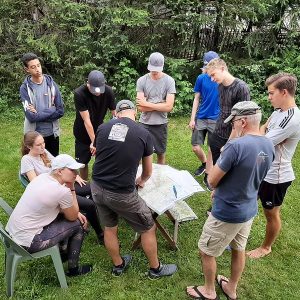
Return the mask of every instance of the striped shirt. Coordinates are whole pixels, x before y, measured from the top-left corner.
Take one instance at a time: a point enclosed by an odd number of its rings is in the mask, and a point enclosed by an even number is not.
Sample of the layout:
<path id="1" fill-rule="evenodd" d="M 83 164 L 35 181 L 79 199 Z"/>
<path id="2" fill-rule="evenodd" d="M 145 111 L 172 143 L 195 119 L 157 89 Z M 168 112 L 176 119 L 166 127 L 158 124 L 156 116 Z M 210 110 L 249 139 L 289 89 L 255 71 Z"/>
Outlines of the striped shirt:
<path id="1" fill-rule="evenodd" d="M 220 114 L 216 124 L 216 127 L 214 133 L 220 137 L 224 139 L 228 139 L 231 133 L 232 128 L 230 122 L 225 124 L 224 121 L 231 113 L 232 107 L 237 103 L 243 101 L 250 101 L 250 93 L 249 88 L 245 82 L 241 80 L 236 78 L 231 85 L 227 86 L 220 84 L 218 88 L 219 90 Z"/>
<path id="2" fill-rule="evenodd" d="M 293 107 L 285 111 L 279 109 L 273 112 L 270 119 L 266 132 L 266 137 L 271 139 L 275 147 L 275 158 L 269 171 L 266 176 L 264 180 L 272 184 L 277 184 L 291 181 L 295 179 L 291 161 L 295 151 L 298 143 L 300 139 L 300 111 L 298 107 Z"/>

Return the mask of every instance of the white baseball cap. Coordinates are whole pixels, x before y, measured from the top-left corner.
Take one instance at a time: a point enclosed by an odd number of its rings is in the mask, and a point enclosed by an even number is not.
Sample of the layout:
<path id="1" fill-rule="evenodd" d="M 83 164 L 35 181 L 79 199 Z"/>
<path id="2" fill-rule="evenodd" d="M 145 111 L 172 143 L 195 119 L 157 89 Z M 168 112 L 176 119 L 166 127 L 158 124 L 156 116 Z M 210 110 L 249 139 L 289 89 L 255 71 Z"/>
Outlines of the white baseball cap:
<path id="1" fill-rule="evenodd" d="M 60 154 L 53 159 L 51 163 L 51 169 L 53 170 L 65 168 L 70 168 L 68 169 L 76 170 L 84 167 L 86 165 L 77 162 L 76 160 L 69 155 L 67 154 Z"/>

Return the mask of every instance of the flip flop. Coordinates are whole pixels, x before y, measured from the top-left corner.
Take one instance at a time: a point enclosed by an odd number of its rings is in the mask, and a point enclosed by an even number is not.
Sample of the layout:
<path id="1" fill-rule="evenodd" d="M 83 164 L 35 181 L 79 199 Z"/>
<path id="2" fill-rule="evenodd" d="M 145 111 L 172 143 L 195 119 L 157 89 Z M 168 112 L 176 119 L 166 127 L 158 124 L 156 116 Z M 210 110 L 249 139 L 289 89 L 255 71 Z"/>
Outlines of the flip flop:
<path id="1" fill-rule="evenodd" d="M 216 298 L 212 299 L 206 298 L 199 290 L 197 286 L 194 286 L 192 287 L 194 291 L 195 291 L 198 296 L 196 296 L 190 295 L 187 291 L 188 296 L 194 299 L 203 300 L 220 300 L 217 294 Z"/>
<path id="2" fill-rule="evenodd" d="M 228 283 L 228 280 L 224 278 L 218 277 L 221 275 L 218 275 L 216 279 L 216 281 L 220 288 L 223 294 L 226 296 L 227 300 L 235 300 L 239 299 L 237 297 L 235 298 L 231 298 L 223 289 L 222 284 L 223 282 Z"/>

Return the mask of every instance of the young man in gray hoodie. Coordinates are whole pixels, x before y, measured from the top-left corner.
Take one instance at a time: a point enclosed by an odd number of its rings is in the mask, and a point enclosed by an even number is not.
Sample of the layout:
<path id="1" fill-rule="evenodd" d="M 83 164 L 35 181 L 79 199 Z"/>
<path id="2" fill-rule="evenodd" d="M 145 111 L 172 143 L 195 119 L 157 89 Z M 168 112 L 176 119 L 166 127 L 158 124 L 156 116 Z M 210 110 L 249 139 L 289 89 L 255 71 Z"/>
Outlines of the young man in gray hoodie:
<path id="1" fill-rule="evenodd" d="M 59 137 L 60 133 L 59 120 L 64 114 L 64 110 L 63 103 L 59 89 L 57 85 L 54 81 L 51 76 L 43 74 L 39 57 L 33 53 L 25 53 L 21 59 L 28 74 L 25 79 L 20 88 L 20 95 L 25 114 L 24 129 L 24 134 L 34 130 L 40 133 L 44 137 L 45 143 L 45 147 L 53 156 L 57 156 L 59 153 Z"/>

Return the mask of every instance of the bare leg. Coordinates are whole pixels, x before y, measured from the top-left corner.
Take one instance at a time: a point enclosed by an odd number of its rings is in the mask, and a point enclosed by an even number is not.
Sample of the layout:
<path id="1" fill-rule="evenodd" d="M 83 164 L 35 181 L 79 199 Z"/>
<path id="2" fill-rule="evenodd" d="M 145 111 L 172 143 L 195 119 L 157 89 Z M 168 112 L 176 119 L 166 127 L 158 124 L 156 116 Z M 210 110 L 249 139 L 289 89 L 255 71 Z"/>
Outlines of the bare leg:
<path id="1" fill-rule="evenodd" d="M 236 289 L 237 291 L 237 286 L 243 272 L 245 264 L 245 251 L 239 251 L 232 249 L 231 273 L 231 275 L 229 279 L 219 274 L 217 279 L 219 283 L 222 278 L 226 281 L 228 281 L 228 283 L 227 283 L 223 281 L 222 284 L 222 288 L 224 291 L 230 298 L 235 299 L 237 298 Z"/>
<path id="2" fill-rule="evenodd" d="M 141 234 L 141 241 L 142 247 L 147 257 L 149 262 L 150 268 L 156 268 L 159 266 L 159 262 L 157 252 L 157 248 L 156 231 L 156 227 L 154 224 L 153 227 L 149 230 Z"/>
<path id="3" fill-rule="evenodd" d="M 195 154 L 199 160 L 203 163 L 207 162 L 206 161 L 206 157 L 205 153 L 201 147 L 200 145 L 196 145 L 192 146 L 192 149 Z"/>
<path id="4" fill-rule="evenodd" d="M 117 266 L 123 263 L 123 261 L 120 255 L 119 247 L 119 243 L 117 235 L 118 229 L 118 227 L 116 226 L 114 227 L 105 227 L 104 232 L 104 238 L 105 246 L 108 252 L 112 259 L 114 265 Z"/>
<path id="5" fill-rule="evenodd" d="M 157 163 L 160 164 L 164 165 L 166 161 L 166 157 L 165 153 L 161 154 L 157 154 Z"/>
<path id="6" fill-rule="evenodd" d="M 211 170 L 213 166 L 212 155 L 210 148 L 208 148 L 208 151 L 206 165 L 206 169 L 205 173 L 208 174 L 209 174 L 209 173 Z"/>
<path id="7" fill-rule="evenodd" d="M 88 164 L 86 164 L 85 167 L 80 169 L 80 177 L 85 180 L 88 180 Z"/>
<path id="8" fill-rule="evenodd" d="M 199 291 L 205 298 L 210 299 L 215 299 L 216 297 L 215 284 L 214 285 L 215 280 L 216 272 L 217 267 L 215 257 L 209 256 L 204 253 L 200 250 L 200 254 L 202 262 L 202 268 L 205 279 L 205 283 L 204 286 L 198 286 L 197 288 Z M 187 293 L 192 296 L 197 297 L 199 297 L 194 290 L 193 287 L 187 287 Z"/>
<path id="9" fill-rule="evenodd" d="M 266 224 L 266 233 L 265 238 L 261 246 L 251 251 L 247 252 L 247 255 L 251 258 L 261 258 L 271 253 L 271 248 L 273 244 L 278 236 L 280 232 L 281 228 L 280 207 L 275 207 L 272 209 L 264 209 L 264 215 L 265 213 L 267 223 Z"/>

